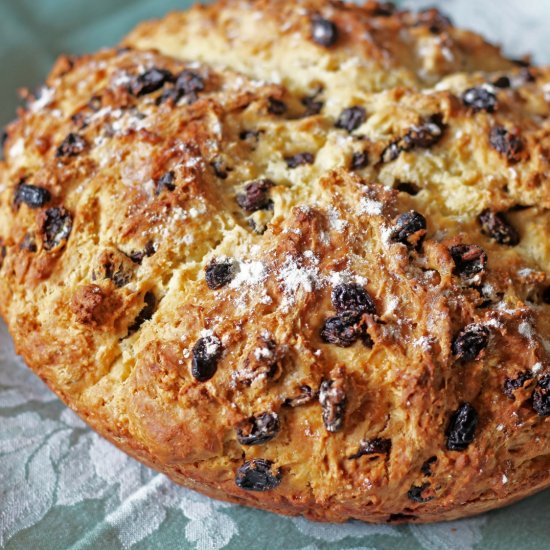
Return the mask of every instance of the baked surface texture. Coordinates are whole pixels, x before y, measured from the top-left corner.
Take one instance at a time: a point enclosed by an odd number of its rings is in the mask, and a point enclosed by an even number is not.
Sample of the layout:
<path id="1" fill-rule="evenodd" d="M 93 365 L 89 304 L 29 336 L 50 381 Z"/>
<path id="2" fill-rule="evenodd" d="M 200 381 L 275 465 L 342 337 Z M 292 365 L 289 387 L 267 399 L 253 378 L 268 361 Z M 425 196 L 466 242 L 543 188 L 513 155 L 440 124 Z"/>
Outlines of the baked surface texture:
<path id="1" fill-rule="evenodd" d="M 128 453 L 184 485 L 217 498 L 322 521 L 421 522 L 455 519 L 504 505 L 550 485 L 550 178 L 550 70 L 513 64 L 476 35 L 456 29 L 437 12 L 400 13 L 383 4 L 351 5 L 316 1 L 223 2 L 139 26 L 118 49 L 58 61 L 44 86 L 28 99 L 17 120 L 8 127 L 0 170 L 0 309 L 20 353 L 35 372 L 92 427 Z"/>

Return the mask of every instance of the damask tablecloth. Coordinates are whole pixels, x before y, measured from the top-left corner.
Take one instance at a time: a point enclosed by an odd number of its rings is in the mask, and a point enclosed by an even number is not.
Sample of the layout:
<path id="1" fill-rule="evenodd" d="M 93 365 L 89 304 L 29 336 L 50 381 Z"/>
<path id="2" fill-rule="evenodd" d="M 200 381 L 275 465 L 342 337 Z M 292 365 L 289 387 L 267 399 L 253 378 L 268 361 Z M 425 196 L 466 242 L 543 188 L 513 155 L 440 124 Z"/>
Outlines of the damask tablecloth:
<path id="1" fill-rule="evenodd" d="M 8 549 L 142 549 L 253 550 L 378 549 L 406 550 L 473 549 L 525 550 L 550 548 L 550 492 L 539 494 L 511 507 L 468 520 L 425 526 L 392 526 L 349 523 L 345 525 L 317 524 L 302 519 L 285 517 L 218 502 L 171 484 L 165 477 L 142 466 L 100 438 L 55 398 L 15 355 L 4 325 L 0 323 L 0 547 Z M 57 54 L 64 52 L 81 53 L 114 43 L 138 21 L 190 3 L 183 0 L 0 0 L 0 125 L 12 118 L 16 105 L 15 89 L 23 85 L 32 87 L 40 82 Z M 517 56 L 531 50 L 539 63 L 550 63 L 550 43 L 545 29 L 550 25 L 550 0 L 411 0 L 400 3 L 412 7 L 440 4 L 459 24 L 473 27 L 504 44 L 509 54 Z"/>

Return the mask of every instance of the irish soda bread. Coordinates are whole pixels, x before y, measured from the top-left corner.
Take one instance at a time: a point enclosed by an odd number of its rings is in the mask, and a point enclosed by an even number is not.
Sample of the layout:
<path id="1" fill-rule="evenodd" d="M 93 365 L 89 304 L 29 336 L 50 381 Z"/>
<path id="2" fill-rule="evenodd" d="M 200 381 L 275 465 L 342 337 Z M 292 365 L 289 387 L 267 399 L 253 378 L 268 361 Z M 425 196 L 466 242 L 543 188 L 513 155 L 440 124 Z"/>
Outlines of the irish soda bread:
<path id="1" fill-rule="evenodd" d="M 43 88 L 28 96 L 17 121 L 8 126 L 0 172 L 0 308 L 21 354 L 38 375 L 91 426 L 126 452 L 184 485 L 217 498 L 324 521 L 431 521 L 461 517 L 504 505 L 550 485 L 550 103 L 550 70 L 510 61 L 476 35 L 456 29 L 436 10 L 413 14 L 370 2 L 363 7 L 322 0 L 249 2 L 221 2 L 140 26 L 119 48 L 80 58 L 60 58 Z"/>

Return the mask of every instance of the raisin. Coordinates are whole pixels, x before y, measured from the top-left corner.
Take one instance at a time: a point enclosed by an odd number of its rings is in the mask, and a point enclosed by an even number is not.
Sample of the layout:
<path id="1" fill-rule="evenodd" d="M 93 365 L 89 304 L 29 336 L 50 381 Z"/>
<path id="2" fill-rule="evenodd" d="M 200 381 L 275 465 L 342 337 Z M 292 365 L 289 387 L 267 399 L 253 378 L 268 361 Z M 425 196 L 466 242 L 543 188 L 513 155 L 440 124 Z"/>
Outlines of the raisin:
<path id="1" fill-rule="evenodd" d="M 491 92 L 485 88 L 481 87 L 474 87 L 466 90 L 462 96 L 462 100 L 465 106 L 472 108 L 474 112 L 485 111 L 492 114 L 497 108 L 497 99 L 494 93 Z"/>
<path id="2" fill-rule="evenodd" d="M 244 130 L 239 133 L 239 139 L 243 141 L 256 141 L 259 139 L 260 131 L 254 130 Z"/>
<path id="3" fill-rule="evenodd" d="M 464 451 L 474 439 L 478 421 L 478 414 L 471 404 L 467 403 L 462 403 L 456 411 L 452 414 L 446 434 L 447 438 L 447 449 L 454 451 Z"/>
<path id="4" fill-rule="evenodd" d="M 129 252 L 128 256 L 132 261 L 137 264 L 141 264 L 145 257 L 150 257 L 156 253 L 156 247 L 153 241 L 149 240 L 151 241 L 147 241 L 143 250 Z"/>
<path id="5" fill-rule="evenodd" d="M 205 82 L 201 75 L 195 72 L 185 69 L 178 76 L 174 88 L 178 96 L 176 102 L 183 95 L 196 97 L 197 93 L 205 89 Z"/>
<path id="6" fill-rule="evenodd" d="M 164 69 L 152 68 L 139 75 L 129 86 L 129 90 L 131 94 L 137 97 L 152 93 L 162 88 L 166 83 L 174 81 L 174 75 L 169 71 Z"/>
<path id="7" fill-rule="evenodd" d="M 260 415 L 251 417 L 239 424 L 237 428 L 237 440 L 242 445 L 257 445 L 265 443 L 273 439 L 278 433 L 280 429 L 280 423 L 277 413 L 266 413 Z"/>
<path id="8" fill-rule="evenodd" d="M 366 112 L 364 108 L 359 106 L 352 106 L 344 109 L 339 116 L 335 124 L 335 128 L 345 129 L 350 133 L 361 126 L 365 122 L 367 118 Z"/>
<path id="9" fill-rule="evenodd" d="M 222 352 L 222 348 L 220 340 L 215 336 L 206 336 L 200 338 L 195 344 L 192 350 L 192 366 L 191 373 L 196 380 L 203 382 L 212 378 L 216 372 L 217 368 L 217 364 Z"/>
<path id="10" fill-rule="evenodd" d="M 346 313 L 328 318 L 325 322 L 320 333 L 321 339 L 327 343 L 333 344 L 342 347 L 349 347 L 355 343 L 359 338 L 363 337 L 364 331 L 360 324 L 361 319 L 361 315 L 353 312 L 346 312 Z"/>
<path id="11" fill-rule="evenodd" d="M 444 134 L 445 126 L 443 123 L 441 115 L 437 114 L 429 118 L 420 125 L 416 126 L 412 126 L 405 136 L 403 138 L 401 145 L 401 150 L 409 150 L 416 147 L 425 148 L 429 148 L 439 142 Z"/>
<path id="12" fill-rule="evenodd" d="M 365 313 L 372 314 L 376 314 L 376 307 L 369 293 L 361 286 L 357 284 L 341 284 L 332 289 L 331 297 L 333 305 L 339 314 L 349 312 L 359 314 Z"/>
<path id="13" fill-rule="evenodd" d="M 33 209 L 42 207 L 51 200 L 51 195 L 48 190 L 38 186 L 27 184 L 22 181 L 18 185 L 15 190 L 13 203 L 17 207 L 23 203 Z"/>
<path id="14" fill-rule="evenodd" d="M 295 407 L 303 405 L 309 402 L 313 399 L 314 395 L 311 387 L 307 385 L 304 385 L 299 387 L 300 394 L 294 397 L 290 398 L 286 398 L 283 405 L 289 406 L 294 408 Z"/>
<path id="15" fill-rule="evenodd" d="M 155 295 L 152 291 L 147 291 L 144 296 L 144 307 L 140 311 L 132 324 L 128 329 L 128 335 L 135 333 L 141 326 L 144 322 L 150 320 L 154 313 L 156 308 L 157 302 Z"/>
<path id="16" fill-rule="evenodd" d="M 333 22 L 318 15 L 314 15 L 311 20 L 311 36 L 313 41 L 320 46 L 329 47 L 333 46 L 338 39 L 338 30 L 336 26 Z"/>
<path id="17" fill-rule="evenodd" d="M 46 250 L 51 250 L 61 245 L 69 238 L 72 228 L 73 220 L 71 215 L 64 207 L 54 207 L 46 210 L 42 230 L 44 236 L 43 245 Z"/>
<path id="18" fill-rule="evenodd" d="M 232 168 L 227 167 L 223 158 L 217 157 L 210 163 L 213 169 L 216 176 L 220 179 L 225 180 L 228 176 L 228 172 L 232 171 Z"/>
<path id="19" fill-rule="evenodd" d="M 375 439 L 369 440 L 362 442 L 358 451 L 352 455 L 347 458 L 352 459 L 356 459 L 362 456 L 367 455 L 375 455 L 373 456 L 387 455 L 391 452 L 391 448 L 392 444 L 390 439 L 376 438 Z"/>
<path id="20" fill-rule="evenodd" d="M 165 189 L 171 192 L 175 190 L 176 188 L 174 181 L 175 179 L 175 173 L 172 171 L 168 171 L 159 178 L 160 179 L 155 180 L 155 194 L 158 195 L 164 191 Z"/>
<path id="21" fill-rule="evenodd" d="M 392 142 L 382 151 L 381 158 L 381 162 L 386 163 L 392 162 L 398 158 L 402 151 L 402 149 L 397 142 Z"/>
<path id="22" fill-rule="evenodd" d="M 212 290 L 218 289 L 228 284 L 235 276 L 235 269 L 234 262 L 228 259 L 223 261 L 212 260 L 205 270 L 205 279 L 208 287 Z"/>
<path id="23" fill-rule="evenodd" d="M 28 250 L 28 251 L 33 253 L 37 251 L 37 246 L 33 235 L 29 234 L 26 234 L 23 240 L 19 246 L 20 250 Z"/>
<path id="24" fill-rule="evenodd" d="M 269 189 L 275 185 L 274 182 L 267 178 L 263 178 L 251 182 L 246 185 L 244 189 L 244 193 L 237 194 L 236 200 L 238 204 L 245 212 L 250 213 L 260 210 L 268 210 L 272 208 L 273 204 L 269 196 Z"/>
<path id="25" fill-rule="evenodd" d="M 350 170 L 358 170 L 363 169 L 368 166 L 369 162 L 369 157 L 367 151 L 358 151 L 353 153 L 350 165 Z"/>
<path id="26" fill-rule="evenodd" d="M 550 304 L 550 286 L 547 286 L 544 290 L 542 295 L 542 299 L 545 304 Z"/>
<path id="27" fill-rule="evenodd" d="M 544 417 L 550 416 L 550 374 L 547 374 L 538 381 L 533 394 L 533 408 L 538 415 Z"/>
<path id="28" fill-rule="evenodd" d="M 433 456 L 429 458 L 423 463 L 423 464 L 421 468 L 421 472 L 424 476 L 428 477 L 432 475 L 431 465 L 437 462 L 437 457 Z"/>
<path id="29" fill-rule="evenodd" d="M 287 109 L 287 104 L 282 101 L 273 97 L 268 97 L 268 112 L 274 115 L 280 116 L 286 113 Z"/>
<path id="30" fill-rule="evenodd" d="M 481 247 L 471 244 L 462 244 L 453 246 L 449 249 L 452 258 L 455 264 L 454 272 L 458 275 L 468 278 L 480 273 L 484 272 L 487 261 L 487 255 Z"/>
<path id="31" fill-rule="evenodd" d="M 530 69 L 529 67 L 522 67 L 520 71 L 520 75 L 524 82 L 527 83 L 531 83 L 536 81 L 536 77 Z"/>
<path id="32" fill-rule="evenodd" d="M 292 169 L 300 166 L 309 164 L 313 164 L 315 158 L 313 154 L 308 152 L 300 153 L 295 155 L 284 157 L 284 159 L 288 167 L 288 168 Z"/>
<path id="33" fill-rule="evenodd" d="M 489 140 L 492 147 L 498 152 L 503 155 L 512 163 L 518 162 L 521 158 L 524 147 L 524 143 L 520 136 L 510 132 L 503 127 L 493 127 L 490 132 Z"/>
<path id="34" fill-rule="evenodd" d="M 431 9 L 426 9 L 418 13 L 416 25 L 426 25 L 432 34 L 440 34 L 452 26 L 452 21 L 445 15 L 435 8 L 429 8 Z"/>
<path id="35" fill-rule="evenodd" d="M 453 354 L 456 358 L 466 362 L 479 359 L 481 353 L 488 345 L 490 333 L 488 327 L 478 324 L 472 324 L 465 327 L 462 331 L 457 334 L 453 340 L 451 348 Z"/>
<path id="36" fill-rule="evenodd" d="M 416 184 L 409 182 L 400 182 L 396 184 L 395 188 L 400 192 L 402 192 L 408 194 L 412 196 L 416 196 L 419 193 L 420 189 Z"/>
<path id="37" fill-rule="evenodd" d="M 323 101 L 318 100 L 316 99 L 317 95 L 313 96 L 307 97 L 302 98 L 301 102 L 306 108 L 306 112 L 305 110 L 304 116 L 312 116 L 316 115 L 320 113 L 324 105 Z"/>
<path id="38" fill-rule="evenodd" d="M 282 476 L 280 468 L 274 469 L 272 461 L 260 458 L 256 458 L 245 462 L 238 470 L 235 478 L 235 482 L 238 487 L 245 490 L 256 491 L 266 491 L 274 489 L 280 484 Z"/>
<path id="39" fill-rule="evenodd" d="M 390 235 L 390 240 L 396 242 L 404 244 L 410 248 L 419 248 L 426 234 L 426 220 L 421 214 L 412 210 L 402 214 L 396 219 L 393 230 Z"/>
<path id="40" fill-rule="evenodd" d="M 531 371 L 526 371 L 521 373 L 515 378 L 506 378 L 503 386 L 503 390 L 506 396 L 512 399 L 516 398 L 515 397 L 513 392 L 521 388 L 522 388 L 525 383 L 533 378 Z"/>
<path id="41" fill-rule="evenodd" d="M 493 81 L 492 85 L 495 87 L 502 89 L 506 89 L 511 87 L 511 82 L 509 77 L 507 76 L 502 76 Z"/>
<path id="42" fill-rule="evenodd" d="M 397 8 L 393 2 L 379 2 L 375 4 L 375 7 L 372 13 L 374 16 L 383 17 L 387 17 L 391 16 L 396 12 Z"/>
<path id="43" fill-rule="evenodd" d="M 480 223 L 482 233 L 495 240 L 497 243 L 509 246 L 514 246 L 518 244 L 520 240 L 520 237 L 518 232 L 511 224 L 504 213 L 500 212 L 496 212 L 488 208 L 481 212 L 478 218 L 478 222 Z"/>
<path id="44" fill-rule="evenodd" d="M 422 494 L 426 489 L 430 487 L 430 483 L 424 483 L 420 486 L 412 485 L 407 494 L 408 498 L 413 501 L 419 503 L 424 503 L 428 502 L 434 498 L 433 496 L 427 497 L 423 497 Z"/>
<path id="45" fill-rule="evenodd" d="M 56 153 L 56 157 L 72 157 L 77 156 L 85 150 L 87 146 L 87 142 L 83 137 L 79 135 L 74 133 L 70 133 L 60 145 L 57 149 Z"/>
<path id="46" fill-rule="evenodd" d="M 342 427 L 343 423 L 346 405 L 346 395 L 344 391 L 342 380 L 324 380 L 321 384 L 319 392 L 319 399 L 322 409 L 322 415 L 323 421 L 327 430 L 332 433 L 339 431 Z"/>

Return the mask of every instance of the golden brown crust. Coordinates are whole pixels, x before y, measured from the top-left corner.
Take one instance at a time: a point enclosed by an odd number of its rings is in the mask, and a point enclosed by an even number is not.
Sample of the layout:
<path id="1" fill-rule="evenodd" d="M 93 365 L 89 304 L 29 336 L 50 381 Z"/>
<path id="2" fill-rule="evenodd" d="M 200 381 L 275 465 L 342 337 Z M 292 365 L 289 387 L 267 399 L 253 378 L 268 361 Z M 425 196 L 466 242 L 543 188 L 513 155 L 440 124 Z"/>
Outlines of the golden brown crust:
<path id="1" fill-rule="evenodd" d="M 434 88 L 421 70 L 422 59 L 401 56 L 397 36 L 429 37 L 411 13 L 376 17 L 374 4 L 362 8 L 308 1 L 306 13 L 282 3 L 257 2 L 267 24 L 280 25 L 279 10 L 305 43 L 304 17 L 313 10 L 346 29 L 349 20 L 371 26 L 376 39 L 368 48 L 346 30 L 328 56 L 355 55 L 370 62 L 389 49 L 391 67 L 401 66 L 408 79 L 362 85 L 359 77 L 345 92 L 326 76 L 321 112 L 313 115 L 301 101 L 305 87 L 264 83 L 236 72 L 140 50 L 105 51 L 78 59 L 60 59 L 39 98 L 32 98 L 9 129 L 0 175 L 0 308 L 21 354 L 42 379 L 99 432 L 126 451 L 184 485 L 219 498 L 319 520 L 426 521 L 457 518 L 501 506 L 549 485 L 549 350 L 550 190 L 548 176 L 548 69 L 512 69 L 493 48 L 479 41 L 467 61 L 432 74 Z M 167 22 L 144 26 L 129 41 L 141 47 L 140 35 L 167 49 L 156 33 L 205 20 L 215 27 L 247 5 L 235 2 L 169 16 Z M 505 72 L 444 75 L 459 69 L 502 68 Z M 242 59 L 251 45 L 235 38 L 231 46 Z M 458 45 L 464 33 L 446 27 L 445 34 Z M 204 42 L 194 44 L 193 56 L 205 58 Z M 506 76 L 511 84 L 505 88 L 490 84 Z"/>

